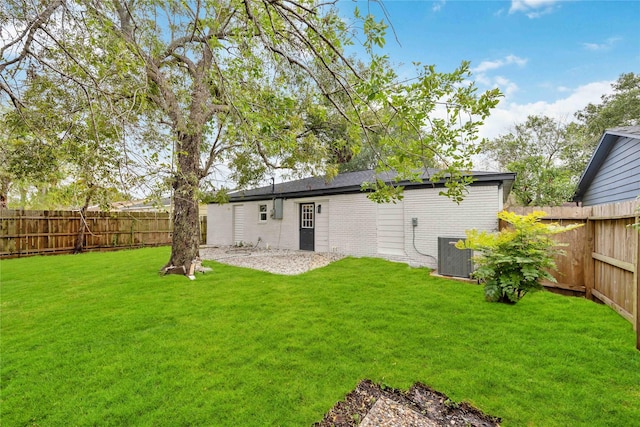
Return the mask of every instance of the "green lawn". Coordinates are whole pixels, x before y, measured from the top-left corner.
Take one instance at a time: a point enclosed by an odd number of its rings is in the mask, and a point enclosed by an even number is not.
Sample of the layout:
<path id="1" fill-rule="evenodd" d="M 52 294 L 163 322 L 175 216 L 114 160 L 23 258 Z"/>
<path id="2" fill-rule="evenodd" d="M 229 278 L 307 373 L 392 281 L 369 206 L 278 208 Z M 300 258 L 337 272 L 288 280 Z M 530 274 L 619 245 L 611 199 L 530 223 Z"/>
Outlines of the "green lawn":
<path id="1" fill-rule="evenodd" d="M 299 276 L 281 276 L 212 263 L 215 271 L 192 281 L 176 276 L 161 277 L 156 273 L 168 258 L 169 248 L 7 260 L 0 263 L 1 297 L 1 425 L 6 426 L 130 425 L 145 426 L 310 426 L 363 378 L 405 389 L 418 380 L 447 394 L 456 401 L 466 400 L 490 414 L 502 417 L 504 426 L 631 426 L 640 423 L 640 356 L 631 325 L 607 307 L 584 300 L 545 293 L 530 294 L 515 306 L 484 302 L 481 287 L 428 276 L 428 270 L 372 259 L 347 259 Z"/>

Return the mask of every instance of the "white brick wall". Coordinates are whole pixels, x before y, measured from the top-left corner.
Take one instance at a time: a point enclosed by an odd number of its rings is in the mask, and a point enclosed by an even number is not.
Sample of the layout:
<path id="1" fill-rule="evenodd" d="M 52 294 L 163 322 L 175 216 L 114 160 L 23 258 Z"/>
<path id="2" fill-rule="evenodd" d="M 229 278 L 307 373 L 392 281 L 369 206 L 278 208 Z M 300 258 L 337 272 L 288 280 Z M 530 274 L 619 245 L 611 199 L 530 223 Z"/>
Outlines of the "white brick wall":
<path id="1" fill-rule="evenodd" d="M 275 248 L 297 249 L 298 235 L 298 213 L 293 205 L 290 201 L 285 201 L 283 207 L 283 219 L 273 219 L 270 214 L 273 207 L 273 203 L 270 199 L 266 201 L 245 202 L 246 207 L 245 220 L 245 237 L 246 243 L 253 245 L 257 244 L 259 237 L 261 240 L 260 247 L 269 246 Z M 259 204 L 267 204 L 267 210 L 269 214 L 266 222 L 259 222 Z"/>
<path id="2" fill-rule="evenodd" d="M 494 231 L 498 228 L 497 214 L 501 207 L 502 195 L 497 186 L 472 186 L 462 203 L 458 204 L 438 194 L 439 189 L 428 189 L 405 192 L 405 248 L 411 264 L 424 265 L 433 268 L 437 267 L 438 245 L 438 237 L 464 237 L 467 229 L 475 228 L 481 230 Z M 411 218 L 418 218 L 418 225 L 414 230 L 411 224 Z M 413 234 L 415 230 L 415 249 L 413 241 Z M 430 256 L 420 255 L 418 251 L 422 253 Z"/>
<path id="3" fill-rule="evenodd" d="M 316 211 L 315 240 L 315 251 L 320 252 L 330 252 L 330 239 L 329 229 L 331 206 L 330 200 L 326 198 L 315 200 Z M 321 206 L 321 212 L 317 214 L 318 206 Z"/>
<path id="4" fill-rule="evenodd" d="M 331 213 L 329 221 L 330 245 L 331 251 L 357 256 L 375 256 L 376 252 L 377 240 L 376 211 L 377 207 L 375 203 L 366 198 L 366 194 L 361 193 L 333 196 L 331 200 Z"/>
<path id="5" fill-rule="evenodd" d="M 269 213 L 272 208 L 272 201 L 243 202 L 245 215 L 244 234 L 245 243 L 254 244 L 261 238 L 261 248 L 267 244 L 274 248 L 299 249 L 299 203 L 316 203 L 315 247 L 317 252 L 332 251 L 355 256 L 365 256 L 382 257 L 416 266 L 428 266 L 434 269 L 437 265 L 438 237 L 464 237 L 467 229 L 474 228 L 490 231 L 497 230 L 497 213 L 502 207 L 502 190 L 495 185 L 480 185 L 470 187 L 464 201 L 459 205 L 438 194 L 439 189 L 429 188 L 406 191 L 402 204 L 404 208 L 404 252 L 392 255 L 379 253 L 378 246 L 378 205 L 366 198 L 364 193 L 284 200 L 282 220 L 269 218 L 265 224 L 259 221 L 259 205 L 267 203 Z M 207 243 L 215 245 L 232 245 L 232 211 L 231 204 L 220 205 L 209 205 Z M 411 218 L 418 218 L 418 226 L 413 229 Z M 322 205 L 321 213 L 317 214 L 317 205 Z M 415 249 L 413 236 L 415 230 Z"/>
<path id="6" fill-rule="evenodd" d="M 215 204 L 209 204 L 207 207 L 207 244 L 224 245 L 231 245 L 233 242 L 233 226 L 232 205 L 230 204 L 219 205 Z"/>

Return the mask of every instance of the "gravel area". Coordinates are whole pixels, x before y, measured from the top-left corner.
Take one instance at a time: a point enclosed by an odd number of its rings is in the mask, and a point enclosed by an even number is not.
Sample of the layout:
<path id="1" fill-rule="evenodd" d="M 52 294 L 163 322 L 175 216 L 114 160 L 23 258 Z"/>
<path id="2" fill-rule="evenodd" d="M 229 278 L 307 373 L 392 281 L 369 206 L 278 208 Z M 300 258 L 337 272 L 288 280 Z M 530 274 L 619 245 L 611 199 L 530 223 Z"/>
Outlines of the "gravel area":
<path id="1" fill-rule="evenodd" d="M 205 246 L 200 248 L 200 256 L 202 260 L 212 260 L 231 265 L 266 271 L 277 274 L 290 275 L 300 274 L 310 270 L 323 267 L 346 256 L 335 253 L 327 253 L 304 251 L 247 247 L 223 246 Z"/>
<path id="2" fill-rule="evenodd" d="M 337 403 L 324 417 L 320 422 L 315 423 L 312 427 L 467 427 L 500 427 L 500 419 L 486 414 L 466 403 L 454 403 L 444 394 L 434 390 L 424 384 L 416 383 L 406 392 L 378 385 L 368 380 L 362 380 L 354 390 L 347 394 L 344 400 Z"/>
<path id="3" fill-rule="evenodd" d="M 438 427 L 436 423 L 422 415 L 408 406 L 400 404 L 386 397 L 381 396 L 372 407 L 359 425 L 361 427 L 370 427 L 393 426 L 403 427 L 407 426 L 414 427 Z"/>

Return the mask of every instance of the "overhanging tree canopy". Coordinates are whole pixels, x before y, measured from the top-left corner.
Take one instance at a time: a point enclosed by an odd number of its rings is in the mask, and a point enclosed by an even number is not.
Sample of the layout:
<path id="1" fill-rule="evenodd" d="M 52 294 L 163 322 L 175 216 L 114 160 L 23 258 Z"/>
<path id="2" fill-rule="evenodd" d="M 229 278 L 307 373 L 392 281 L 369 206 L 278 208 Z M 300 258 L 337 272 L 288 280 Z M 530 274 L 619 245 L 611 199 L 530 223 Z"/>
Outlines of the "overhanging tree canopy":
<path id="1" fill-rule="evenodd" d="M 118 148 L 121 153 L 140 156 L 137 167 L 149 160 L 163 168 L 174 193 L 174 229 L 172 253 L 166 268 L 188 272 L 197 256 L 199 243 L 197 198 L 199 186 L 217 162 L 228 166 L 239 185 L 248 185 L 276 167 L 331 176 L 337 173 L 336 143 L 309 131 L 309 122 L 340 116 L 354 153 L 375 137 L 376 164 L 380 171 L 396 169 L 399 179 L 414 177 L 426 160 L 438 159 L 448 179 L 446 194 L 459 201 L 464 192 L 464 172 L 471 169 L 471 156 L 478 151 L 478 127 L 498 102 L 499 90 L 479 94 L 471 82 L 468 62 L 448 74 L 437 72 L 434 66 L 418 67 L 416 79 L 402 85 L 384 57 L 376 53 L 384 46 L 386 24 L 357 12 L 354 21 L 362 33 L 364 47 L 369 57 L 363 73 L 345 53 L 345 47 L 354 41 L 351 28 L 339 16 L 332 2 L 301 0 L 101 1 L 77 0 L 34 4 L 12 0 L 3 6 L 2 19 L 17 30 L 11 50 L 4 49 L 1 67 L 3 92 L 17 110 L 28 111 L 20 93 L 29 80 L 25 72 L 31 66 L 38 75 L 65 80 L 89 100 L 85 114 L 92 131 L 99 135 L 103 130 L 97 117 L 114 118 L 112 128 L 120 137 L 99 139 L 100 144 Z M 399 196 L 399 189 L 373 182 L 377 201 Z M 114 159 L 120 171 L 129 158 Z"/>

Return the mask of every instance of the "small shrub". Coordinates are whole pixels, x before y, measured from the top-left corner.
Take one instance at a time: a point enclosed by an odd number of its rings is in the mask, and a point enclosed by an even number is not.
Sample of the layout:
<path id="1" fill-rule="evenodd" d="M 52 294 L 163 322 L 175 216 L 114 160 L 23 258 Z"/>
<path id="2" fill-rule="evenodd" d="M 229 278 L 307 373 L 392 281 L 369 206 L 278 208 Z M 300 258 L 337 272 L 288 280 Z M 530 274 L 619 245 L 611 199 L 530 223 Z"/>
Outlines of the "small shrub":
<path id="1" fill-rule="evenodd" d="M 557 246 L 561 246 L 550 237 L 553 235 L 574 229 L 582 225 L 559 226 L 557 223 L 545 224 L 539 221 L 547 214 L 545 212 L 537 211 L 525 216 L 505 211 L 498 213 L 498 218 L 512 225 L 496 233 L 479 232 L 475 229 L 466 231 L 467 239 L 456 244 L 458 249 L 471 249 L 480 253 L 473 258 L 477 268 L 473 274 L 485 287 L 485 298 L 489 301 L 498 302 L 515 303 L 529 292 L 543 289 L 542 283 L 545 279 L 555 283 L 556 279 L 548 272 L 557 268 L 553 257 L 564 252 Z"/>

